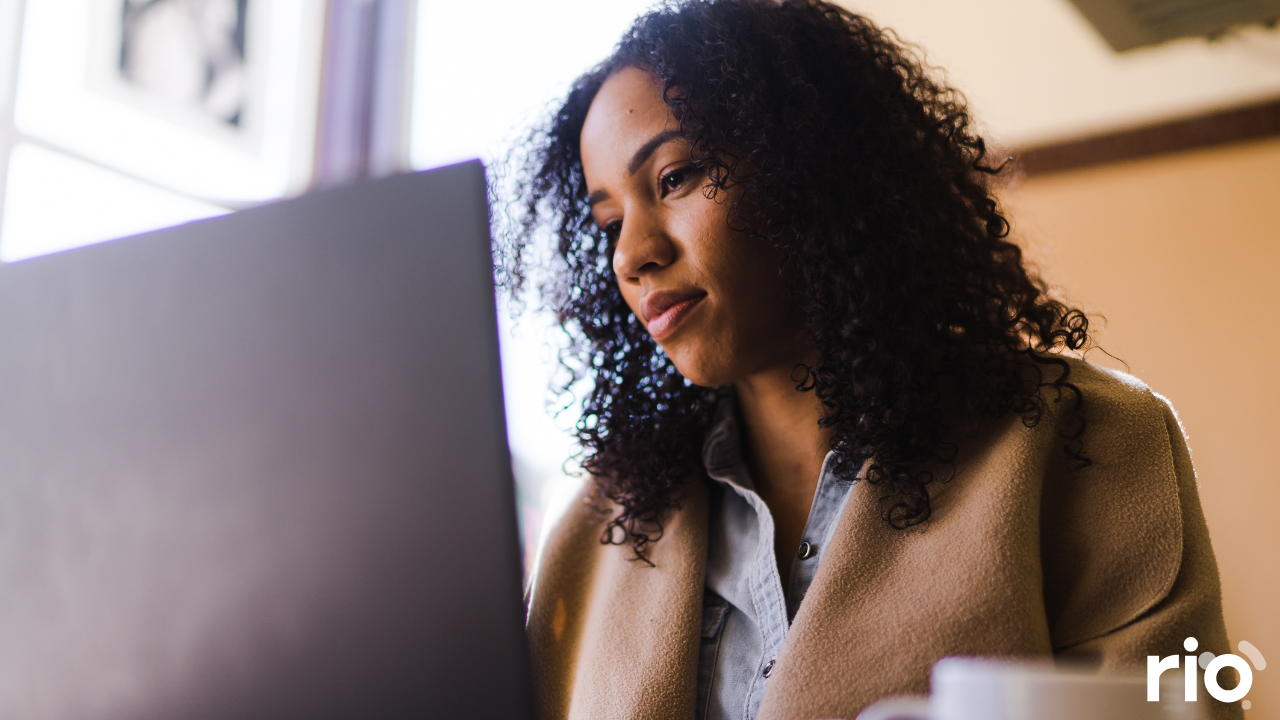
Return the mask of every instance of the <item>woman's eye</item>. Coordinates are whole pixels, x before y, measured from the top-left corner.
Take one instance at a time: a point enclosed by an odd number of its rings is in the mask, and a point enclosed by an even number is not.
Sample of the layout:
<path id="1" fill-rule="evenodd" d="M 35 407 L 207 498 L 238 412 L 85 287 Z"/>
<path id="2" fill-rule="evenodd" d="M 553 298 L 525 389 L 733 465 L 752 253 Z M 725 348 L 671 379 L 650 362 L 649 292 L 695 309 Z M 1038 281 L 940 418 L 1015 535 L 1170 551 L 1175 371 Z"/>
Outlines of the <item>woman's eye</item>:
<path id="1" fill-rule="evenodd" d="M 691 172 L 691 167 L 683 167 L 671 171 L 663 175 L 660 180 L 661 188 L 663 196 L 678 189 L 687 182 Z"/>
<path id="2" fill-rule="evenodd" d="M 614 221 L 607 224 L 603 227 L 603 231 L 607 239 L 611 242 L 616 242 L 621 233 L 622 225 L 622 221 Z"/>

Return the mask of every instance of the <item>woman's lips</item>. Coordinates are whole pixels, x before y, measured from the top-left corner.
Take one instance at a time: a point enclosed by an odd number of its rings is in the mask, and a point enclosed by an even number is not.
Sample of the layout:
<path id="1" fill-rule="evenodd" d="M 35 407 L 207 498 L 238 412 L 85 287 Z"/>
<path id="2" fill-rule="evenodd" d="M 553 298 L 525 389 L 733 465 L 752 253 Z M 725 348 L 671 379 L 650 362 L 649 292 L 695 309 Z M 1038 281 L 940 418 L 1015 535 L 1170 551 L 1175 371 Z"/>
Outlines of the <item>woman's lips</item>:
<path id="1" fill-rule="evenodd" d="M 705 292 L 662 290 L 653 292 L 645 296 L 641 303 L 641 310 L 646 322 L 646 328 L 655 341 L 661 341 L 675 332 L 679 325 L 706 296 Z"/>

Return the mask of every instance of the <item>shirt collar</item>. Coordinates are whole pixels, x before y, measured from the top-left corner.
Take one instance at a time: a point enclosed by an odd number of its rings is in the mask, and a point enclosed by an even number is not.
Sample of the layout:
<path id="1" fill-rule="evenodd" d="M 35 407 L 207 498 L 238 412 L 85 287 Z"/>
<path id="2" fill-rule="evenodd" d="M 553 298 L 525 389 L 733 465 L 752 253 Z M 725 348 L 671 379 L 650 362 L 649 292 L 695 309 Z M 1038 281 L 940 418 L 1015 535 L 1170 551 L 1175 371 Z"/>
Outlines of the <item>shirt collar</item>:
<path id="1" fill-rule="evenodd" d="M 736 396 L 731 388 L 722 393 L 714 413 L 712 425 L 705 438 L 702 451 L 702 461 L 709 476 L 713 479 L 751 489 L 751 483 L 741 456 L 740 434 L 737 419 L 737 409 Z"/>

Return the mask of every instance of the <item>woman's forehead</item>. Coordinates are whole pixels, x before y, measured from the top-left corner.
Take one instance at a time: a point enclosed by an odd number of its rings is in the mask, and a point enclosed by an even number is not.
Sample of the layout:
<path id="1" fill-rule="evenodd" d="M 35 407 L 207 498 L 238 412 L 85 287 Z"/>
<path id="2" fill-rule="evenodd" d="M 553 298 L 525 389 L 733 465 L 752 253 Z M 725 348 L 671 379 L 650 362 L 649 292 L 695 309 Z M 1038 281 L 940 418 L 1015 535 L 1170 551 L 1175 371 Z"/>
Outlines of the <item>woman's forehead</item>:
<path id="1" fill-rule="evenodd" d="M 662 98 L 662 85 L 653 75 L 636 68 L 625 68 L 610 76 L 602 85 L 588 111 L 580 137 L 581 150 L 585 169 L 591 174 L 593 168 L 600 170 L 622 170 L 633 154 L 655 135 L 678 125 Z"/>

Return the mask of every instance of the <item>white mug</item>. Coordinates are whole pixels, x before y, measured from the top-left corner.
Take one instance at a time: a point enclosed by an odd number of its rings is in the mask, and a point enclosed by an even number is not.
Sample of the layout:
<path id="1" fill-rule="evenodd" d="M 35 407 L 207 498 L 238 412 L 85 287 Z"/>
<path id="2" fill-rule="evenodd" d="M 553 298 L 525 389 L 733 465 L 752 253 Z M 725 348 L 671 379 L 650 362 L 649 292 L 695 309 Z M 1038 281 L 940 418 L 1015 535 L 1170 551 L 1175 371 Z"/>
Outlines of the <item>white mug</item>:
<path id="1" fill-rule="evenodd" d="M 1201 720 L 1202 712 L 1198 703 L 1184 701 L 1181 682 L 1162 683 L 1160 703 L 1147 701 L 1145 676 L 1103 675 L 1080 669 L 1061 669 L 1047 663 L 1023 663 L 970 658 L 945 658 L 934 665 L 929 698 L 891 698 L 875 703 L 860 714 L 857 720 Z"/>

